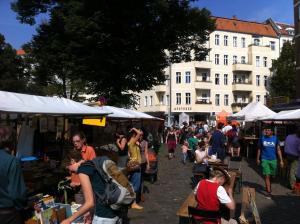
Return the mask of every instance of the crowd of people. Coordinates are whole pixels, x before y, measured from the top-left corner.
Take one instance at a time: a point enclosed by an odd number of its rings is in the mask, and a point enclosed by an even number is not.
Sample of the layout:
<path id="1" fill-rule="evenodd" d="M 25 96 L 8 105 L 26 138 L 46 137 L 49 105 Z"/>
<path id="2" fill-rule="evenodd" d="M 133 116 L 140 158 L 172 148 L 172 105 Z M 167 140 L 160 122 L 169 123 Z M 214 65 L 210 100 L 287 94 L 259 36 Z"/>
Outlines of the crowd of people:
<path id="1" fill-rule="evenodd" d="M 224 161 L 225 157 L 241 158 L 241 131 L 239 125 L 229 122 L 225 125 L 219 122 L 214 128 L 209 127 L 205 121 L 195 125 L 184 123 L 181 128 L 169 127 L 166 131 L 164 139 L 168 149 L 168 157 L 171 161 L 175 156 L 175 150 L 181 147 L 181 161 L 184 165 L 189 161 L 194 163 L 194 169 L 198 169 L 197 172 L 207 172 L 206 178 L 197 182 L 195 190 L 196 199 L 198 203 L 197 208 L 207 210 L 219 210 L 222 203 L 229 209 L 234 209 L 235 205 L 231 188 L 225 190 L 222 186 L 228 179 L 227 174 L 224 170 L 207 170 L 209 161 Z M 104 194 L 107 189 L 107 184 L 95 166 L 89 166 L 88 161 L 94 161 L 97 157 L 94 147 L 87 145 L 85 134 L 78 132 L 72 136 L 73 149 L 68 152 L 62 162 L 62 166 L 66 168 L 70 174 L 69 178 L 76 202 L 82 204 L 81 209 L 61 223 L 66 224 L 71 223 L 82 215 L 85 223 L 125 223 L 128 210 L 126 206 L 120 209 L 114 209 L 109 205 L 101 203 L 94 198 L 95 193 Z M 129 207 L 133 209 L 144 209 L 139 203 L 144 200 L 143 195 L 144 190 L 143 183 L 148 171 L 153 168 L 153 163 L 157 161 L 156 154 L 153 149 L 153 141 L 150 132 L 132 127 L 125 133 L 118 131 L 115 135 L 114 145 L 117 156 L 109 158 L 116 163 L 113 168 L 121 172 L 117 174 L 123 181 L 134 199 Z M 278 137 L 274 135 L 273 126 L 265 125 L 257 145 L 256 164 L 261 165 L 265 183 L 265 189 L 268 197 L 272 197 L 272 189 L 271 180 L 276 174 L 278 170 L 278 164 L 282 169 L 286 164 L 288 169 L 290 188 L 299 185 L 300 173 L 299 157 L 300 151 L 300 129 L 296 126 L 290 127 L 291 133 L 286 137 L 283 154 Z M 2 183 L 0 190 L 0 220 L 9 220 L 4 223 L 22 223 L 19 213 L 19 209 L 25 206 L 26 200 L 25 186 L 20 166 L 16 158 L 10 155 L 8 150 L 12 141 L 12 130 L 7 127 L 0 127 L 0 154 L 2 163 L 0 167 Z M 287 164 L 283 162 L 286 158 Z"/>
<path id="2" fill-rule="evenodd" d="M 96 155 L 94 149 L 86 144 L 86 139 L 82 133 L 73 135 L 73 141 L 75 152 L 80 152 L 81 159 L 75 161 L 74 150 L 67 154 L 68 159 L 70 163 L 67 167 L 71 173 L 71 186 L 81 186 L 79 192 L 83 193 L 83 201 L 77 201 L 84 205 L 74 214 L 62 223 L 66 224 L 70 223 L 80 216 L 85 216 L 85 223 L 97 223 L 102 224 L 124 223 L 127 218 L 127 207 L 125 206 L 117 210 L 112 208 L 108 205 L 101 204 L 93 198 L 93 192 L 98 192 L 101 196 L 105 191 L 105 182 L 95 167 L 88 165 L 84 162 L 95 159 Z M 151 162 L 156 161 L 156 155 L 152 148 L 151 135 L 140 129 L 135 128 L 131 128 L 126 135 L 121 132 L 115 133 L 115 145 L 117 149 L 117 157 L 111 158 L 116 164 L 117 169 L 123 174 L 116 175 L 129 180 L 131 184 L 126 186 L 135 193 L 135 200 L 131 203 L 130 208 L 140 210 L 144 208 L 137 203 L 143 201 L 143 180 L 147 170 L 151 169 Z M 94 215 L 91 209 L 95 206 Z"/>
<path id="3" fill-rule="evenodd" d="M 240 141 L 239 128 L 236 124 L 232 124 L 229 122 L 225 127 L 223 123 L 218 123 L 216 127 L 213 129 L 208 126 L 206 122 L 202 122 L 196 125 L 189 125 L 185 122 L 181 128 L 171 127 L 167 129 L 165 141 L 167 145 L 168 151 L 168 155 L 169 159 L 174 158 L 174 150 L 176 149 L 176 145 L 181 144 L 182 156 L 182 161 L 184 165 L 188 159 L 193 162 L 202 163 L 211 156 L 222 161 L 225 159 L 226 152 L 233 157 L 240 157 Z"/>

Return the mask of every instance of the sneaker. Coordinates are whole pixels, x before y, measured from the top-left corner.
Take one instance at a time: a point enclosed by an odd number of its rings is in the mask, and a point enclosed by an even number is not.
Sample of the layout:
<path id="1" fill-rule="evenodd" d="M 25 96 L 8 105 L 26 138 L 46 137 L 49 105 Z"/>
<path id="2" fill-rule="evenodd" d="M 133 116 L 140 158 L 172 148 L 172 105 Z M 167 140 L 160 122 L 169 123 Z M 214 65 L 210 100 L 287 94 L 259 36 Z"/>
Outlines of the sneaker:
<path id="1" fill-rule="evenodd" d="M 141 206 L 139 206 L 135 201 L 131 206 L 132 209 L 142 210 L 144 208 Z"/>
<path id="2" fill-rule="evenodd" d="M 272 195 L 271 192 L 266 192 L 265 198 L 268 199 L 272 199 Z"/>

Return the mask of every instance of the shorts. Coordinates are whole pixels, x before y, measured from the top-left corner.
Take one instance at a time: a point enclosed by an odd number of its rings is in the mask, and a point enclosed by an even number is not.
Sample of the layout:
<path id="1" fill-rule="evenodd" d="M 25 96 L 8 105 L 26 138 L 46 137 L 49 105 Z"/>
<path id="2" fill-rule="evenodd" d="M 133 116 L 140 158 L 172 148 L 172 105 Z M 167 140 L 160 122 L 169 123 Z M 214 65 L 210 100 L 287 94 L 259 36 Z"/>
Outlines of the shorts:
<path id="1" fill-rule="evenodd" d="M 276 175 L 277 165 L 277 160 L 262 160 L 261 166 L 262 164 L 263 175 L 269 175 L 274 176 Z"/>

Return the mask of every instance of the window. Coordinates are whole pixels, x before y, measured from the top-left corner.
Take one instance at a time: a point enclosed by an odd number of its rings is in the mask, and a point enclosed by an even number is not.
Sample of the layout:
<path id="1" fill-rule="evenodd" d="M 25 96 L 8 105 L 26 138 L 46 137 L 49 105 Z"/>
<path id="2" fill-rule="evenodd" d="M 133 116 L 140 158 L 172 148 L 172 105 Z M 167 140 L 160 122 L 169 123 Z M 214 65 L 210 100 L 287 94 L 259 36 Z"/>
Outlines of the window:
<path id="1" fill-rule="evenodd" d="M 267 102 L 267 95 L 264 95 L 264 103 L 266 106 Z"/>
<path id="2" fill-rule="evenodd" d="M 235 35 L 233 38 L 233 47 L 237 47 L 237 37 Z"/>
<path id="3" fill-rule="evenodd" d="M 165 79 L 165 85 L 168 86 L 169 86 L 169 83 L 170 79 L 169 75 L 166 75 L 165 77 L 166 81 Z"/>
<path id="4" fill-rule="evenodd" d="M 260 102 L 260 95 L 256 95 L 256 102 Z"/>
<path id="5" fill-rule="evenodd" d="M 149 106 L 152 106 L 153 104 L 153 96 L 150 96 L 149 101 Z"/>
<path id="6" fill-rule="evenodd" d="M 148 104 L 148 97 L 146 95 L 144 98 L 144 106 L 146 107 Z"/>
<path id="7" fill-rule="evenodd" d="M 206 73 L 202 73 L 202 81 L 204 82 L 211 81 L 209 79 L 209 75 Z"/>
<path id="8" fill-rule="evenodd" d="M 259 46 L 260 44 L 260 39 L 256 38 L 254 40 L 254 44 L 255 46 Z"/>
<path id="9" fill-rule="evenodd" d="M 191 83 L 191 73 L 188 71 L 189 72 L 185 72 L 185 83 Z"/>
<path id="10" fill-rule="evenodd" d="M 266 76 L 264 76 L 264 86 L 267 87 L 268 81 L 268 77 Z"/>
<path id="11" fill-rule="evenodd" d="M 215 74 L 215 85 L 219 85 L 220 83 L 220 78 L 219 74 Z"/>
<path id="12" fill-rule="evenodd" d="M 228 55 L 224 55 L 224 65 L 228 65 Z"/>
<path id="13" fill-rule="evenodd" d="M 181 83 L 181 72 L 176 72 L 176 83 L 179 84 Z"/>
<path id="14" fill-rule="evenodd" d="M 159 104 L 162 105 L 164 104 L 164 95 L 160 95 L 159 100 Z"/>
<path id="15" fill-rule="evenodd" d="M 181 104 L 181 93 L 176 93 L 176 104 L 179 105 Z"/>
<path id="16" fill-rule="evenodd" d="M 219 35 L 217 33 L 215 36 L 215 45 L 219 45 Z"/>
<path id="17" fill-rule="evenodd" d="M 228 36 L 226 34 L 224 37 L 224 46 L 228 46 Z"/>
<path id="18" fill-rule="evenodd" d="M 229 104 L 229 95 L 225 94 L 224 97 L 224 106 L 228 106 Z"/>
<path id="19" fill-rule="evenodd" d="M 237 83 L 237 76 L 238 75 L 234 74 L 233 79 L 233 83 Z"/>
<path id="20" fill-rule="evenodd" d="M 271 50 L 275 51 L 275 42 L 274 41 L 270 41 L 270 44 Z"/>
<path id="21" fill-rule="evenodd" d="M 220 105 L 220 94 L 216 94 L 215 97 L 215 105 L 218 106 Z"/>
<path id="22" fill-rule="evenodd" d="M 233 64 L 237 64 L 237 56 L 235 54 L 233 57 Z"/>
<path id="23" fill-rule="evenodd" d="M 260 75 L 256 75 L 256 86 L 260 86 Z"/>
<path id="24" fill-rule="evenodd" d="M 218 65 L 219 65 L 219 54 L 215 54 L 215 64 Z"/>
<path id="25" fill-rule="evenodd" d="M 260 56 L 256 56 L 256 67 L 260 67 Z"/>
<path id="26" fill-rule="evenodd" d="M 186 93 L 186 105 L 190 105 L 191 103 L 191 93 Z"/>
<path id="27" fill-rule="evenodd" d="M 169 95 L 166 95 L 166 105 L 169 105 L 170 98 Z"/>
<path id="28" fill-rule="evenodd" d="M 224 85 L 228 85 L 228 74 L 224 74 Z"/>
<path id="29" fill-rule="evenodd" d="M 267 67 L 267 57 L 264 57 L 263 60 L 264 67 Z"/>
<path id="30" fill-rule="evenodd" d="M 242 64 L 246 64 L 246 57 L 244 56 L 241 57 L 241 62 Z"/>
<path id="31" fill-rule="evenodd" d="M 246 47 L 245 38 L 243 37 L 242 36 L 241 41 L 242 48 L 245 48 Z"/>

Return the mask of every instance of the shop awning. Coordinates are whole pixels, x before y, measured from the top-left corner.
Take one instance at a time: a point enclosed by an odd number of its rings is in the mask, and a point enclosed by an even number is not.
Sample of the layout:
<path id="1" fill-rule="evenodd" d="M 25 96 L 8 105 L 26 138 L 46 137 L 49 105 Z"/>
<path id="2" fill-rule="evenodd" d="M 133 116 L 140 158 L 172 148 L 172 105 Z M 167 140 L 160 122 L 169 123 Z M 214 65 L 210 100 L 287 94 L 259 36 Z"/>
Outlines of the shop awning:
<path id="1" fill-rule="evenodd" d="M 85 116 L 89 115 L 98 116 L 102 116 L 111 113 L 107 111 L 104 108 L 100 110 L 69 99 L 57 97 L 49 97 L 33 95 L 14 93 L 12 92 L 0 91 L 0 112 L 10 113 L 27 114 L 37 114 L 60 115 L 81 115 Z"/>

